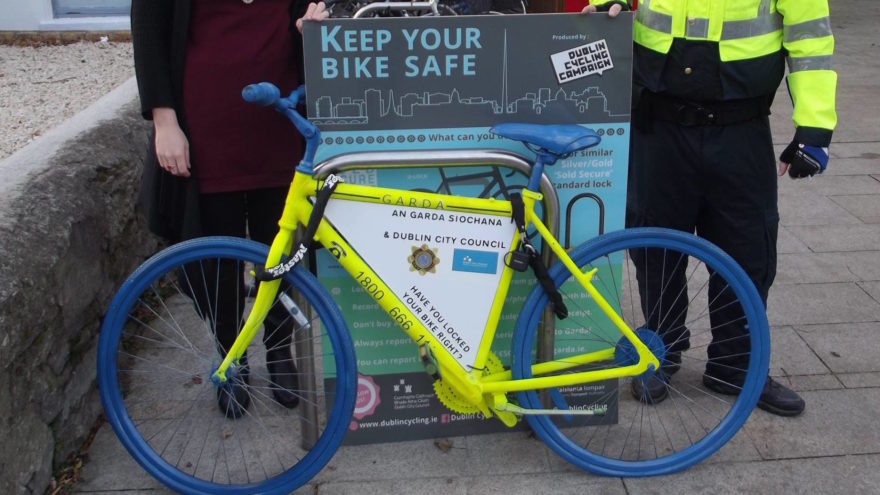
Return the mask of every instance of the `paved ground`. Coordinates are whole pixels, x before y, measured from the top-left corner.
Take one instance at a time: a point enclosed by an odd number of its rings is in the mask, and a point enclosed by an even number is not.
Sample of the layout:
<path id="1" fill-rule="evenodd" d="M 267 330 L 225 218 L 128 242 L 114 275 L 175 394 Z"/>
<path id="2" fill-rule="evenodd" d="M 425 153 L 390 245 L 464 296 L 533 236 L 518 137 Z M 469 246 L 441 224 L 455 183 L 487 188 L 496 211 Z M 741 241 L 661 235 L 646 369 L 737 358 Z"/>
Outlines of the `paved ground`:
<path id="1" fill-rule="evenodd" d="M 880 62 L 876 57 L 880 5 L 871 0 L 832 0 L 833 27 L 837 40 L 836 67 L 840 76 L 838 103 L 840 122 L 834 141 L 829 171 L 820 178 L 795 182 L 785 178 L 779 182 L 781 218 L 778 279 L 770 294 L 769 311 L 773 343 L 770 373 L 800 392 L 808 404 L 802 417 L 783 419 L 757 410 L 734 440 L 705 462 L 681 474 L 645 479 L 600 478 L 574 469 L 523 432 L 451 438 L 452 449 L 440 450 L 431 440 L 344 448 L 302 493 L 474 493 L 591 493 L 614 494 L 688 493 L 856 493 L 880 493 L 880 362 L 876 360 L 880 347 L 875 338 L 880 335 L 880 102 Z M 126 454 L 108 426 L 99 430 L 76 491 L 84 493 L 166 493 L 161 486 L 147 475 Z M 780 91 L 773 118 L 776 143 L 782 148 L 791 137 L 788 95 Z"/>

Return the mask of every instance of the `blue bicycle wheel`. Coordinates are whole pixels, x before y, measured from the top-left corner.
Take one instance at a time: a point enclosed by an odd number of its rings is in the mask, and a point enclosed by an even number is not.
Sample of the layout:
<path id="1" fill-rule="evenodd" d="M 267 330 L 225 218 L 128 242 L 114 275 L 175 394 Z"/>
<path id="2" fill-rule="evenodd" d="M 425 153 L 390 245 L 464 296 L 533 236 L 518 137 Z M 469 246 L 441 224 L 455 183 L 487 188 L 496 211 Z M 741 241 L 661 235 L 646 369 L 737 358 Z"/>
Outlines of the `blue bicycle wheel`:
<path id="1" fill-rule="evenodd" d="M 602 235 L 571 251 L 570 256 L 585 274 L 593 269 L 592 284 L 659 359 L 662 367 L 637 376 L 606 380 L 551 389 L 517 393 L 520 407 L 545 410 L 545 414 L 525 416 L 538 437 L 562 458 L 588 471 L 607 476 L 644 476 L 666 474 L 687 468 L 712 454 L 733 438 L 754 408 L 765 383 L 769 360 L 769 331 L 763 303 L 747 274 L 727 255 L 706 240 L 681 232 L 655 228 L 638 228 Z M 549 273 L 562 294 L 570 315 L 564 319 L 555 318 L 552 337 L 538 333 L 542 318 L 551 318 L 546 294 L 539 287 L 528 297 L 514 333 L 512 374 L 518 379 L 591 370 L 609 369 L 635 363 L 638 355 L 565 267 L 557 263 Z M 579 364 L 572 358 L 567 368 L 544 373 L 533 365 L 552 360 L 565 363 L 567 358 L 590 352 L 604 353 L 598 362 Z"/>
<path id="2" fill-rule="evenodd" d="M 141 265 L 120 287 L 105 317 L 98 347 L 98 384 L 107 418 L 124 447 L 144 469 L 175 492 L 222 494 L 268 493 L 286 494 L 309 481 L 332 458 L 349 425 L 354 405 L 356 378 L 353 346 L 338 307 L 311 274 L 299 267 L 285 276 L 279 294 L 262 327 L 246 352 L 246 358 L 230 369 L 225 384 L 215 384 L 210 377 L 220 362 L 219 349 L 228 345 L 249 312 L 255 290 L 251 271 L 265 262 L 267 246 L 238 238 L 210 237 L 184 242 L 165 249 Z"/>

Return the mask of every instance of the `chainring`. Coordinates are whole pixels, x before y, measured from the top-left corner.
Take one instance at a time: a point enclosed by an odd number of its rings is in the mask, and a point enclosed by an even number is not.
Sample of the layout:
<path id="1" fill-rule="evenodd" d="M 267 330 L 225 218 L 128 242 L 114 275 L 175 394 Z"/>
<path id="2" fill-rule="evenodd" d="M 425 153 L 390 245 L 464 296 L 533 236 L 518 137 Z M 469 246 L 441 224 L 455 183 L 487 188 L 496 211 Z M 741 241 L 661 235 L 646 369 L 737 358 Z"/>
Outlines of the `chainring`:
<path id="1" fill-rule="evenodd" d="M 474 414 L 481 411 L 480 407 L 460 397 L 450 385 L 442 379 L 433 381 L 433 386 L 435 394 L 440 402 L 451 411 L 462 414 Z M 490 351 L 487 357 L 483 374 L 485 376 L 493 373 L 505 371 L 499 357 Z"/>

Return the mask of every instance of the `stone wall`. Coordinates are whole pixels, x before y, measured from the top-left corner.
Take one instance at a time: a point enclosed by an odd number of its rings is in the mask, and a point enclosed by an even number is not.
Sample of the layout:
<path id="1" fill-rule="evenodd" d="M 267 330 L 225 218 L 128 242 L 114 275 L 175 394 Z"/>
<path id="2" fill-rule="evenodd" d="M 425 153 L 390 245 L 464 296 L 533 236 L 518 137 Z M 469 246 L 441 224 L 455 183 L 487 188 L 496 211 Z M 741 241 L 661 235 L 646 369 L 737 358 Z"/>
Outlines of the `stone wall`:
<path id="1" fill-rule="evenodd" d="M 102 411 L 96 385 L 96 348 L 101 318 L 119 284 L 135 266 L 157 249 L 157 239 L 147 232 L 134 207 L 149 125 L 139 116 L 135 86 L 133 78 L 81 113 L 0 163 L 0 394 L 0 434 L 4 440 L 0 453 L 0 494 L 43 493 L 51 480 L 52 471 L 83 444 Z"/>

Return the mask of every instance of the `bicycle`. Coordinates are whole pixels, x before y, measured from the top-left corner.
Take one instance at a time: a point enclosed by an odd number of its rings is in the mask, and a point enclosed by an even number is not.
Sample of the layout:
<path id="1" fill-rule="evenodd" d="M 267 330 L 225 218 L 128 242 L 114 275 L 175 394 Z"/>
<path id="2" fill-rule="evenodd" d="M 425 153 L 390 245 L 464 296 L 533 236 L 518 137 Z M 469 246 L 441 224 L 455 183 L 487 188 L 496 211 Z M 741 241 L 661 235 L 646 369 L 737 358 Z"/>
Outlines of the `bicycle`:
<path id="1" fill-rule="evenodd" d="M 590 472 L 612 476 L 646 476 L 676 472 L 703 460 L 726 443 L 746 421 L 762 390 L 769 362 L 768 325 L 761 300 L 745 273 L 721 250 L 691 234 L 654 228 L 630 229 L 604 234 L 566 252 L 534 211 L 544 167 L 573 152 L 600 142 L 595 132 L 577 125 L 499 124 L 491 132 L 524 142 L 535 154 L 528 186 L 508 200 L 474 198 L 342 183 L 334 176 L 315 178 L 313 161 L 321 133 L 295 109 L 305 92 L 302 87 L 284 99 L 270 83 L 246 87 L 244 99 L 283 112 L 306 138 L 306 154 L 298 166 L 272 247 L 242 239 L 218 237 L 191 240 L 166 248 L 142 264 L 120 287 L 105 316 L 98 349 L 98 380 L 106 416 L 123 445 L 144 469 L 172 489 L 182 493 L 289 493 L 314 477 L 338 450 L 355 410 L 357 369 L 351 335 L 332 296 L 300 262 L 315 244 L 327 249 L 337 262 L 416 344 L 440 400 L 454 412 L 478 412 L 512 426 L 524 418 L 540 439 L 562 458 Z M 357 225 L 369 234 L 372 211 L 453 216 L 486 223 L 476 229 L 497 229 L 508 241 L 497 251 L 495 289 L 488 309 L 472 303 L 464 314 L 486 314 L 484 328 L 468 337 L 462 327 L 457 335 L 430 319 L 423 291 L 400 293 L 401 280 L 423 289 L 445 272 L 450 252 L 404 242 L 405 253 L 363 243 L 351 230 L 342 235 L 337 224 Z M 558 261 L 544 273 L 524 304 L 514 332 L 511 365 L 506 367 L 490 349 L 513 272 L 534 263 L 536 249 L 527 239 L 525 226 L 535 229 Z M 255 343 L 257 335 L 278 330 L 291 331 L 299 372 L 301 405 L 288 410 L 271 400 L 271 385 Z M 233 314 L 242 329 L 230 351 L 220 356 L 211 331 L 219 317 L 220 277 L 233 273 Z M 734 395 L 717 394 L 699 382 L 707 366 L 736 366 L 743 378 Z M 228 419 L 216 408 L 216 391 L 236 384 L 248 392 L 251 404 L 240 419 Z M 718 341 L 709 346 L 712 330 L 740 322 L 740 352 L 719 356 Z M 659 404 L 642 392 L 649 380 L 665 377 L 669 398 Z M 539 353 L 542 324 L 556 340 L 555 352 Z M 408 276 L 385 271 L 387 263 L 412 265 Z M 488 271 L 466 275 L 475 285 Z M 305 233 L 294 243 L 294 230 L 305 227 Z M 256 297 L 250 302 L 250 283 L 255 284 Z"/>

